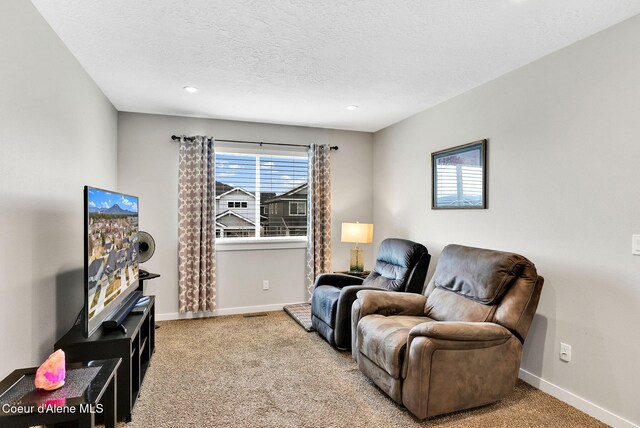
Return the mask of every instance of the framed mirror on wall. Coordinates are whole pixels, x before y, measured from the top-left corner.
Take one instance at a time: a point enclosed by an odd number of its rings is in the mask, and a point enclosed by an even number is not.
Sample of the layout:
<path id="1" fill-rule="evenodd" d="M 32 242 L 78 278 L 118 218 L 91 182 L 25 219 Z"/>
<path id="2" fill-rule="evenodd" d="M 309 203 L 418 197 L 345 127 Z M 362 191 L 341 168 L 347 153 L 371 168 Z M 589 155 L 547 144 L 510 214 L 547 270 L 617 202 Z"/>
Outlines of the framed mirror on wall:
<path id="1" fill-rule="evenodd" d="M 432 153 L 432 209 L 487 209 L 486 164 L 487 138 L 467 144 Z"/>

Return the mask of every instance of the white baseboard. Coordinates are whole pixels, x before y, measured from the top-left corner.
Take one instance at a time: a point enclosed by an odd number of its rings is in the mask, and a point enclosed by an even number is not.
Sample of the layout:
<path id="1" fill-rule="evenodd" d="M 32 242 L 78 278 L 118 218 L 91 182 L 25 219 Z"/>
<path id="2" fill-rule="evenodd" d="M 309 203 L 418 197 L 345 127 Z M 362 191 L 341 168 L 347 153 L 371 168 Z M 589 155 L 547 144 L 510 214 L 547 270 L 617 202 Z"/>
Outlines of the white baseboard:
<path id="1" fill-rule="evenodd" d="M 177 312 L 171 313 L 156 314 L 156 320 L 160 321 L 175 320 L 188 319 L 205 318 L 226 315 L 230 315 L 261 312 L 265 312 L 282 310 L 285 305 L 294 304 L 292 303 L 284 303 L 280 304 L 253 306 L 217 309 L 210 312 L 181 314 Z"/>
<path id="2" fill-rule="evenodd" d="M 562 401 L 603 422 L 613 427 L 628 428 L 640 428 L 639 426 L 577 395 L 560 387 L 537 376 L 523 369 L 520 369 L 519 378 L 525 382 Z"/>

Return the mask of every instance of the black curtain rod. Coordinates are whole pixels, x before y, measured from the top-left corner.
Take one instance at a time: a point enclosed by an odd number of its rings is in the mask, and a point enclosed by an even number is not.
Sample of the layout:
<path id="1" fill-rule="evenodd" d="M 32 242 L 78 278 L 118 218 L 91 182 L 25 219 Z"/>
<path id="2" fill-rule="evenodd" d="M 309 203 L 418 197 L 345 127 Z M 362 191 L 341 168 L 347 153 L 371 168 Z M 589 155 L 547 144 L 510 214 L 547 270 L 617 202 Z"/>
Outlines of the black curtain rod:
<path id="1" fill-rule="evenodd" d="M 245 144 L 257 144 L 261 146 L 264 145 L 285 146 L 296 147 L 305 147 L 309 148 L 309 145 L 303 145 L 282 143 L 264 142 L 253 141 L 237 140 L 219 139 L 215 139 L 215 141 Z M 181 139 L 181 136 L 172 135 L 172 140 L 176 141 Z M 189 141 L 193 141 L 196 137 L 184 137 L 185 140 Z M 330 150 L 337 150 L 340 148 L 337 146 L 330 146 Z"/>

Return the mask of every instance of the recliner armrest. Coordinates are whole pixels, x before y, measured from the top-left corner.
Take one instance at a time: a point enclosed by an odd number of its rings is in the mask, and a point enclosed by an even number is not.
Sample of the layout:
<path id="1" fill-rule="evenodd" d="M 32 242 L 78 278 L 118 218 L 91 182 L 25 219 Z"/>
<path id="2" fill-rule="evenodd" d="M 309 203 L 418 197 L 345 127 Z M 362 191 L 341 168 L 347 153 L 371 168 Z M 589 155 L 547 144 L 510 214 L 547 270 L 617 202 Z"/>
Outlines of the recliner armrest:
<path id="1" fill-rule="evenodd" d="M 522 345 L 516 336 L 503 326 L 494 323 L 482 322 L 456 322 L 433 321 L 418 324 L 409 331 L 402 374 L 402 404 L 420 419 L 454 411 L 491 403 L 507 395 L 513 388 L 518 377 L 522 349 Z"/>
<path id="2" fill-rule="evenodd" d="M 322 273 L 317 276 L 315 280 L 313 288 L 323 285 L 329 285 L 334 286 L 338 288 L 342 288 L 346 286 L 353 285 L 361 285 L 365 279 L 354 276 L 343 274 L 326 273 Z"/>
<path id="3" fill-rule="evenodd" d="M 422 295 L 411 293 L 402 293 L 378 290 L 364 290 L 357 293 L 357 299 L 360 304 L 360 318 L 372 314 L 379 314 L 387 316 L 398 315 L 419 316 L 424 315 L 424 310 L 426 302 L 426 297 Z"/>
<path id="4" fill-rule="evenodd" d="M 437 321 L 422 323 L 412 328 L 409 333 L 409 337 L 423 336 L 435 339 L 453 341 L 476 342 L 499 341 L 505 341 L 512 337 L 512 333 L 504 327 L 495 323 L 485 322 L 454 322 Z"/>
<path id="5" fill-rule="evenodd" d="M 336 314 L 335 342 L 337 349 L 349 349 L 351 346 L 351 316 L 352 306 L 357 297 L 357 293 L 364 290 L 380 290 L 380 288 L 360 285 L 350 285 L 343 287 L 340 291 L 340 296 L 338 299 Z"/>

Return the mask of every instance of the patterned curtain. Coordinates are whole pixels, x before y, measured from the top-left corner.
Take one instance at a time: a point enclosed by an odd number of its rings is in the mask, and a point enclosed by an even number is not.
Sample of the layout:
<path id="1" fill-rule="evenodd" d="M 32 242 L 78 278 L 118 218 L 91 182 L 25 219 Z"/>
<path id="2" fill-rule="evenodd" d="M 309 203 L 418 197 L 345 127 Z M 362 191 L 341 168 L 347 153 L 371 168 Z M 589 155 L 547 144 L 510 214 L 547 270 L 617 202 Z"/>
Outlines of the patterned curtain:
<path id="1" fill-rule="evenodd" d="M 307 289 L 310 300 L 313 286 L 316 275 L 330 271 L 331 247 L 331 210 L 330 145 L 323 145 L 311 144 L 308 152 L 309 168 L 308 214 L 307 221 L 308 238 L 306 261 Z"/>
<path id="2" fill-rule="evenodd" d="M 179 313 L 191 312 L 214 311 L 216 304 L 216 274 L 214 234 L 215 208 L 214 159 L 214 140 L 199 135 L 192 141 L 180 140 L 179 165 Z"/>

